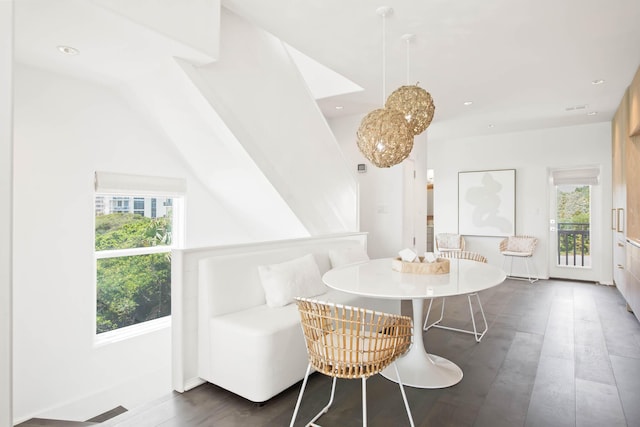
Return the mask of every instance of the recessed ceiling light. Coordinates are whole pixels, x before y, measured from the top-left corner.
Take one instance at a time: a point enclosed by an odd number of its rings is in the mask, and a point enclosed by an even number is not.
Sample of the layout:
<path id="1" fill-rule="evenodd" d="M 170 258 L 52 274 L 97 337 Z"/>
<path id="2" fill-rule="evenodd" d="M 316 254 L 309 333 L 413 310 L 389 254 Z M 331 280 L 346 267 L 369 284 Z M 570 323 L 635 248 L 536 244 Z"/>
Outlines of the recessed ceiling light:
<path id="1" fill-rule="evenodd" d="M 596 79 L 591 82 L 591 84 L 595 85 L 599 85 L 604 83 L 606 81 L 602 79 Z"/>
<path id="2" fill-rule="evenodd" d="M 490 124 L 489 123 L 488 128 L 494 128 L 495 125 L 494 124 Z"/>
<path id="3" fill-rule="evenodd" d="M 68 46 L 60 45 L 56 47 L 61 53 L 69 55 L 75 55 L 79 54 L 79 50 L 78 50 L 75 48 Z"/>
<path id="4" fill-rule="evenodd" d="M 463 105 L 468 106 L 472 105 L 473 103 L 473 101 L 465 101 L 463 104 Z"/>
<path id="5" fill-rule="evenodd" d="M 343 106 L 336 106 L 335 109 L 338 110 L 342 110 L 343 108 Z"/>
<path id="6" fill-rule="evenodd" d="M 566 111 L 582 110 L 586 109 L 588 105 L 584 104 L 585 105 L 578 105 L 566 107 L 565 110 Z"/>
<path id="7" fill-rule="evenodd" d="M 592 116 L 594 116 L 598 114 L 598 112 L 596 111 L 589 111 L 587 114 L 587 115 Z"/>

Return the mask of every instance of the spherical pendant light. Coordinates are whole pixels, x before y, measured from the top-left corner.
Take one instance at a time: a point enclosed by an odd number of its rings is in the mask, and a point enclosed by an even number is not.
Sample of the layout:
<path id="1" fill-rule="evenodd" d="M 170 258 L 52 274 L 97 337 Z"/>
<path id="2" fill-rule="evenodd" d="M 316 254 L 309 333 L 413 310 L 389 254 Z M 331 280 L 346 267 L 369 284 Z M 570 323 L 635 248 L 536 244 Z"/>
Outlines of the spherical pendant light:
<path id="1" fill-rule="evenodd" d="M 375 165 L 379 167 L 390 167 L 403 161 L 411 152 L 413 145 L 413 135 L 403 114 L 396 110 L 390 109 L 376 109 L 368 114 L 364 117 L 357 132 L 357 145 L 363 155 Z"/>
<path id="2" fill-rule="evenodd" d="M 430 93 L 416 85 L 402 86 L 390 94 L 385 103 L 385 108 L 400 111 L 405 118 L 411 131 L 414 136 L 423 132 L 430 124 L 433 118 L 435 107 L 433 100 Z"/>

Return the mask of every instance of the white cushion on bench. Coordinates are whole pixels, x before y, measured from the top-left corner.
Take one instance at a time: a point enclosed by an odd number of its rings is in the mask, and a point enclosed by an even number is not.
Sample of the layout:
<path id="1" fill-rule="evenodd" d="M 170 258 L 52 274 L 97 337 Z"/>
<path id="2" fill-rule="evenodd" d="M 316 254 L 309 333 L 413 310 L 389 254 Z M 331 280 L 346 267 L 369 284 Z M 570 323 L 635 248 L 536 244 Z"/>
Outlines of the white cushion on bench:
<path id="1" fill-rule="evenodd" d="M 308 254 L 301 257 L 275 264 L 258 266 L 258 270 L 262 286 L 265 293 L 266 304 L 270 307 L 279 307 L 287 305 L 293 302 L 296 296 L 305 297 L 312 297 L 325 293 L 328 289 L 322 281 L 321 275 L 313 254 Z"/>

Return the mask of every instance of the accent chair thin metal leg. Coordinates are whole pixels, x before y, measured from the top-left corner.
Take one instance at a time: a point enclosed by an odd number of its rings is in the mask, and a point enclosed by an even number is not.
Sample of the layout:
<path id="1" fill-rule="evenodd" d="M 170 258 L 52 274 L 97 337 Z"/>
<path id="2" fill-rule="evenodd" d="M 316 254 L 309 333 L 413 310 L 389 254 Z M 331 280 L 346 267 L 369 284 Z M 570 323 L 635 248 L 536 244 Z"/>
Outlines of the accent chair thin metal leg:
<path id="1" fill-rule="evenodd" d="M 529 265 L 530 261 L 530 257 L 526 257 L 525 260 L 525 264 L 527 269 L 528 279 L 530 283 L 534 283 L 539 280 L 537 272 L 537 269 L 535 268 L 535 264 L 531 263 L 531 269 L 534 270 L 535 276 L 532 276 L 530 272 L 530 267 Z"/>
<path id="2" fill-rule="evenodd" d="M 408 402 L 402 381 L 401 382 L 399 371 L 396 362 L 393 362 L 394 367 L 398 384 L 400 388 L 404 403 L 411 427 L 415 427 L 414 423 Z"/>
<path id="3" fill-rule="evenodd" d="M 308 364 L 308 365 L 299 394 L 294 411 L 290 424 L 290 427 L 294 426 L 295 419 L 297 415 L 304 391 L 305 390 L 308 378 L 311 368 L 311 364 Z"/>
<path id="4" fill-rule="evenodd" d="M 337 378 L 333 376 L 332 381 L 332 385 L 330 397 L 328 402 L 314 418 L 304 425 L 309 426 L 313 426 L 315 421 L 317 420 L 323 415 L 327 413 L 334 400 L 336 383 Z M 291 421 L 290 427 L 294 426 L 295 421 L 302 399 L 303 394 L 306 387 L 307 381 L 310 374 L 312 368 L 311 364 L 309 364 L 304 378 Z"/>
<path id="5" fill-rule="evenodd" d="M 367 409 L 366 388 L 366 384 L 367 378 L 363 376 L 362 381 L 362 407 L 363 427 L 367 427 Z"/>
<path id="6" fill-rule="evenodd" d="M 410 409 L 404 388 L 403 384 L 400 378 L 399 370 L 398 370 L 396 362 L 392 362 L 395 370 L 397 382 L 400 388 L 400 389 L 405 407 L 410 424 L 411 427 L 415 427 L 415 426 Z M 367 407 L 366 382 L 367 378 L 362 378 L 362 405 L 363 427 L 366 427 L 368 423 L 367 416 Z"/>
<path id="7" fill-rule="evenodd" d="M 326 406 L 304 426 L 312 426 L 321 427 L 314 423 L 323 415 L 327 413 L 334 400 L 337 377 L 332 377 L 332 385 L 330 398 Z M 415 427 L 411 412 L 406 395 L 402 381 L 401 382 L 399 371 L 395 362 L 393 364 L 396 374 L 397 382 L 399 386 L 409 421 L 411 427 Z M 303 382 L 297 401 L 291 421 L 290 427 L 294 426 L 295 421 L 302 399 L 303 394 L 306 387 L 308 378 L 311 371 L 311 364 L 309 364 Z M 362 407 L 363 427 L 366 427 L 368 422 L 367 417 L 367 401 L 366 382 L 367 378 L 362 378 Z"/>
<path id="8" fill-rule="evenodd" d="M 429 305 L 422 330 L 426 331 L 433 327 L 465 333 L 472 334 L 477 342 L 479 343 L 488 330 L 488 325 L 478 293 L 474 293 L 467 295 L 470 313 L 473 327 L 473 331 L 442 325 L 440 324 L 443 319 L 446 298 L 442 298 L 441 317 L 430 324 L 428 323 L 430 312 L 432 307 L 433 299 L 431 299 Z M 478 332 L 471 297 L 476 296 L 484 324 L 484 328 L 482 332 Z"/>
<path id="9" fill-rule="evenodd" d="M 505 269 L 504 265 L 508 256 L 510 259 L 510 268 L 507 277 L 511 279 L 518 280 L 524 280 L 528 281 L 532 284 L 539 280 L 535 264 L 531 263 L 530 265 L 531 256 L 517 256 L 517 257 L 524 260 L 526 271 L 527 273 L 527 277 L 519 277 L 513 276 L 512 272 L 513 268 L 513 260 L 516 256 L 510 256 L 505 255 L 503 262 L 503 270 Z M 534 275 L 530 274 L 533 269 Z"/>
<path id="10" fill-rule="evenodd" d="M 513 270 L 513 261 L 514 257 L 509 255 L 503 255 L 503 262 L 502 269 L 506 271 L 505 266 L 506 262 L 507 264 L 507 259 L 509 259 L 509 265 L 510 263 L 509 272 L 506 277 L 512 278 L 513 276 L 512 272 Z"/>
<path id="11" fill-rule="evenodd" d="M 425 319 L 423 327 L 423 330 L 426 331 L 432 327 L 433 327 L 439 324 L 443 319 L 446 299 L 445 297 L 442 297 L 441 312 L 439 319 L 435 321 L 430 324 L 428 324 L 428 320 L 430 315 L 431 308 L 432 308 L 433 299 L 434 298 L 430 299 L 429 305 Z"/>
<path id="12" fill-rule="evenodd" d="M 468 298 L 469 306 L 473 327 L 473 334 L 477 342 L 479 343 L 488 330 L 488 325 L 484 311 L 478 293 L 474 293 L 467 296 Z M 473 307 L 471 299 L 472 296 L 475 296 L 481 313 L 484 324 L 484 329 L 480 334 L 477 330 Z"/>

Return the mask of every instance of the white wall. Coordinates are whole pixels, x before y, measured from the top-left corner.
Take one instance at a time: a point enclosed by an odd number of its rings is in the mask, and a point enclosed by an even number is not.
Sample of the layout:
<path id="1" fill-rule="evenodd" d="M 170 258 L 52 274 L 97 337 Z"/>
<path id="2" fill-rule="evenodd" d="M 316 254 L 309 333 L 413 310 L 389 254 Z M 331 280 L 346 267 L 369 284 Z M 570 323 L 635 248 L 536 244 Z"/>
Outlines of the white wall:
<path id="1" fill-rule="evenodd" d="M 12 257 L 11 253 L 12 241 L 12 212 L 13 208 L 12 187 L 12 84 L 13 2 L 9 0 L 0 0 L 0 94 L 0 123 L 4 124 L 0 128 L 0 200 L 4 201 L 0 205 L 0 425 L 7 426 L 12 424 L 12 273 Z"/>
<path id="2" fill-rule="evenodd" d="M 340 149 L 306 83 L 283 43 L 272 35 L 223 8 L 221 18 L 222 34 L 220 60 L 200 67 L 182 67 L 264 175 L 312 236 L 352 231 L 357 227 L 357 183 L 348 169 Z M 238 192 L 241 198 L 246 198 L 246 193 Z"/>
<path id="3" fill-rule="evenodd" d="M 414 145 L 410 158 L 414 160 L 416 173 L 413 185 L 415 198 L 414 213 L 414 234 L 416 238 L 416 243 L 414 248 L 418 254 L 422 255 L 427 249 L 427 223 L 426 219 L 428 214 L 427 170 L 427 166 L 428 160 L 427 156 L 428 138 L 428 130 L 414 137 Z"/>
<path id="4" fill-rule="evenodd" d="M 403 179 L 402 168 L 398 166 L 384 169 L 378 168 L 371 164 L 359 151 L 356 144 L 356 132 L 362 119 L 361 115 L 330 120 L 329 124 L 347 159 L 358 181 L 359 189 L 359 223 L 360 231 L 368 232 L 368 253 L 371 258 L 394 256 L 397 252 L 392 249 L 402 247 L 402 185 Z M 357 173 L 357 165 L 361 163 L 367 164 L 367 171 L 363 173 Z"/>
<path id="5" fill-rule="evenodd" d="M 368 252 L 370 257 L 375 258 L 396 256 L 399 250 L 408 247 L 414 247 L 407 230 L 412 226 L 405 222 L 404 187 L 411 184 L 405 181 L 404 167 L 410 167 L 408 162 L 388 168 L 379 168 L 370 163 L 358 150 L 356 142 L 356 133 L 363 116 L 350 116 L 350 117 L 331 119 L 329 124 L 346 157 L 359 183 L 359 221 L 360 231 L 368 232 Z M 426 168 L 427 160 L 426 133 L 416 137 L 411 155 L 416 172 L 414 187 L 414 207 L 415 211 L 413 231 L 416 237 L 415 249 L 420 255 L 426 250 Z M 357 173 L 357 164 L 365 163 L 367 167 L 366 173 Z"/>
<path id="6" fill-rule="evenodd" d="M 589 125 L 557 128 L 445 141 L 429 142 L 428 151 L 428 166 L 434 169 L 434 212 L 435 232 L 457 232 L 458 228 L 458 171 L 505 169 L 516 168 L 516 233 L 536 235 L 540 240 L 534 258 L 539 275 L 548 277 L 549 241 L 548 221 L 549 217 L 549 196 L 548 173 L 549 168 L 591 165 L 601 165 L 600 187 L 601 206 L 593 206 L 592 217 L 594 222 L 592 232 L 593 238 L 602 240 L 602 248 L 610 248 L 609 215 L 611 204 L 611 145 L 610 122 Z M 485 254 L 491 263 L 502 266 L 502 258 L 498 250 L 500 238 L 467 236 L 467 249 Z M 611 284 L 611 250 L 602 250 L 602 258 L 594 261 L 593 271 L 597 281 Z"/>
<path id="7" fill-rule="evenodd" d="M 417 137 L 413 147 L 417 158 L 425 158 L 424 174 L 426 179 L 426 168 L 434 169 L 433 209 L 435 228 L 434 233 L 458 231 L 458 171 L 516 169 L 516 233 L 536 235 L 540 240 L 534 259 L 537 270 L 542 277 L 548 277 L 549 241 L 549 197 L 548 174 L 550 168 L 592 165 L 601 165 L 599 193 L 601 204 L 592 208 L 592 239 L 600 240 L 603 248 L 610 248 L 609 217 L 611 202 L 611 151 L 610 122 L 589 125 L 547 129 L 445 141 L 424 141 L 423 134 Z M 396 166 L 388 169 L 380 169 L 373 166 L 359 153 L 354 136 L 362 117 L 354 116 L 330 120 L 330 125 L 355 171 L 358 163 L 367 163 L 367 174 L 358 174 L 360 198 L 360 230 L 369 232 L 369 253 L 371 257 L 394 256 L 399 248 L 406 246 L 402 239 L 402 169 Z M 490 263 L 501 266 L 503 261 L 498 249 L 500 238 L 466 236 L 467 248 L 485 254 Z M 596 282 L 611 284 L 611 252 L 603 249 L 600 258 L 595 259 L 592 272 Z M 417 160 L 416 170 L 421 171 L 423 160 Z M 420 155 L 420 150 L 426 144 L 426 156 Z M 516 264 L 514 271 L 519 272 Z"/>
<path id="8" fill-rule="evenodd" d="M 248 240 L 221 206 L 212 199 L 186 167 L 171 141 L 132 109 L 114 88 L 89 83 L 18 64 L 15 69 L 14 222 L 14 419 L 19 421 L 36 415 L 75 419 L 90 417 L 118 405 L 129 407 L 141 403 L 138 399 L 152 387 L 165 392 L 171 391 L 170 329 L 164 329 L 138 338 L 94 348 L 95 291 L 93 249 L 93 174 L 95 170 L 154 175 L 183 177 L 187 179 L 188 192 L 186 198 L 186 246 L 191 247 L 243 242 Z"/>

